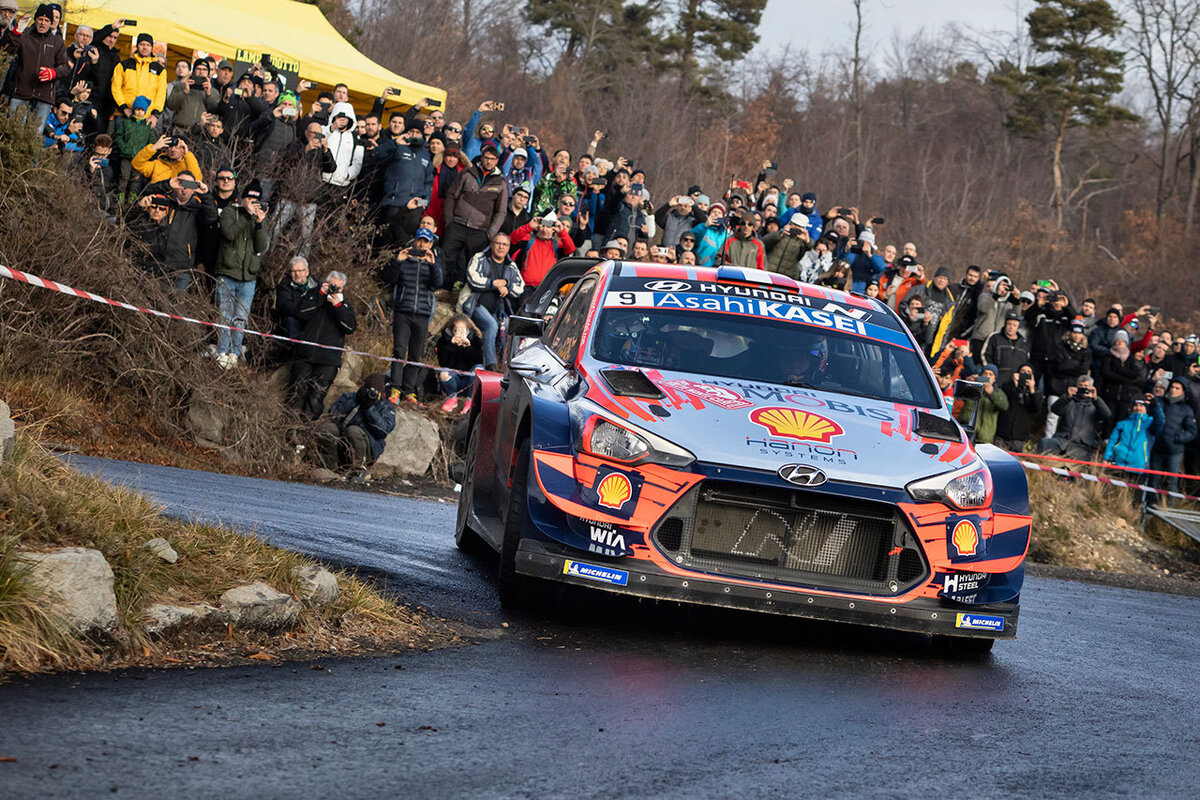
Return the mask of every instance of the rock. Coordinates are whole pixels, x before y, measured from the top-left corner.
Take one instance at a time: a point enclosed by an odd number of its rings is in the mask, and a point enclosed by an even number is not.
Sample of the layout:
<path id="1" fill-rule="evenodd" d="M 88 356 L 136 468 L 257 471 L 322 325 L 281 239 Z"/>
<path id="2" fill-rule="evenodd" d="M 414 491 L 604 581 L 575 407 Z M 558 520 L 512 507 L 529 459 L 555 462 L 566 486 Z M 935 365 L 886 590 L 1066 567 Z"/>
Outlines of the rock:
<path id="1" fill-rule="evenodd" d="M 158 537 L 148 541 L 142 546 L 167 563 L 173 564 L 178 561 L 179 555 L 164 538 Z"/>
<path id="2" fill-rule="evenodd" d="M 395 412 L 396 426 L 386 439 L 384 451 L 371 468 L 371 476 L 378 477 L 396 475 L 423 475 L 428 469 L 440 446 L 440 433 L 436 424 L 419 413 L 402 407 L 397 407 Z"/>
<path id="3" fill-rule="evenodd" d="M 6 402 L 0 399 L 0 463 L 7 461 L 11 456 L 15 448 L 15 427 L 11 417 L 10 409 Z"/>
<path id="4" fill-rule="evenodd" d="M 328 570 L 318 565 L 305 565 L 295 569 L 292 574 L 298 585 L 299 594 L 302 599 L 318 604 L 324 604 L 332 602 L 338 598 L 340 592 L 336 576 Z"/>
<path id="5" fill-rule="evenodd" d="M 229 619 L 229 613 L 210 605 L 197 603 L 180 606 L 164 604 L 156 604 L 146 609 L 141 616 L 142 627 L 147 634 L 153 637 L 160 637 L 186 628 L 193 629 L 213 629 L 225 626 Z"/>
<path id="6" fill-rule="evenodd" d="M 65 548 L 46 553 L 22 552 L 21 559 L 32 564 L 29 575 L 32 582 L 46 593 L 49 610 L 73 632 L 111 631 L 117 627 L 118 621 L 113 572 L 102 554 L 98 550 L 83 548 Z"/>
<path id="7" fill-rule="evenodd" d="M 187 409 L 186 423 L 197 445 L 211 449 L 220 449 L 223 445 L 225 431 L 229 423 L 230 416 L 227 409 L 201 393 L 194 393 Z"/>
<path id="8" fill-rule="evenodd" d="M 271 631 L 291 627 L 298 621 L 301 605 L 295 598 L 277 591 L 262 581 L 232 588 L 220 596 L 220 604 L 235 625 L 247 629 Z"/>
<path id="9" fill-rule="evenodd" d="M 341 476 L 337 473 L 329 469 L 317 467 L 313 469 L 310 474 L 313 480 L 323 483 L 335 482 L 341 480 Z"/>
<path id="10" fill-rule="evenodd" d="M 325 411 L 343 394 L 347 392 L 356 391 L 368 375 L 373 365 L 380 362 L 350 353 L 344 353 L 342 363 L 325 397 L 324 406 Z"/>
<path id="11" fill-rule="evenodd" d="M 267 385 L 273 390 L 281 394 L 285 393 L 290 385 L 291 375 L 291 362 L 289 361 L 272 371 L 267 380 Z"/>

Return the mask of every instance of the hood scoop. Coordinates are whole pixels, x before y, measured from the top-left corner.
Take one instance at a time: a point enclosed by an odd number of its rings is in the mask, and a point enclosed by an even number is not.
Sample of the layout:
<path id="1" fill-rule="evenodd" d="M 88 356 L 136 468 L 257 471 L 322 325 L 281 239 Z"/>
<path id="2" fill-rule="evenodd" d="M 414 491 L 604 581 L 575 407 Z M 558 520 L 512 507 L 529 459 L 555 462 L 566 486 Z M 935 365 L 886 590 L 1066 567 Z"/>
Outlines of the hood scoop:
<path id="1" fill-rule="evenodd" d="M 915 417 L 914 433 L 924 437 L 946 441 L 962 442 L 963 438 L 961 430 L 955 422 L 920 410 L 915 410 Z"/>
<path id="2" fill-rule="evenodd" d="M 600 375 L 605 383 L 614 394 L 632 397 L 651 399 L 660 399 L 666 395 L 640 370 L 622 370 L 610 369 L 601 371 Z"/>

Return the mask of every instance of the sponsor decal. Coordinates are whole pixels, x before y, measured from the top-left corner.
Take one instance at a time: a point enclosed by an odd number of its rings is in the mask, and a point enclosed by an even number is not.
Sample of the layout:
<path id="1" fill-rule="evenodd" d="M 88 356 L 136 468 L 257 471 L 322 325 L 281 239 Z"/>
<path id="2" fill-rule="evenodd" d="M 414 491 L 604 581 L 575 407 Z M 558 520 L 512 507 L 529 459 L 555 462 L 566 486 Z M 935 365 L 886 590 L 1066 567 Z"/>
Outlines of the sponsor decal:
<path id="1" fill-rule="evenodd" d="M 622 552 L 628 550 L 624 535 L 611 526 L 592 522 L 589 526 L 589 537 L 592 543 L 601 548 L 600 552 L 615 551 Z"/>
<path id="2" fill-rule="evenodd" d="M 681 281 L 667 280 L 655 280 L 646 283 L 645 288 L 651 291 L 660 292 L 685 292 L 692 288 L 690 283 Z"/>
<path id="3" fill-rule="evenodd" d="M 799 486 L 817 486 L 825 483 L 827 479 L 826 474 L 818 468 L 800 464 L 788 464 L 779 468 L 778 473 L 784 480 Z"/>
<path id="4" fill-rule="evenodd" d="M 953 548 L 951 555 L 960 557 L 975 556 L 979 550 L 980 538 L 977 526 L 971 519 L 961 519 L 954 523 L 951 530 L 950 541 Z"/>
<path id="5" fill-rule="evenodd" d="M 746 437 L 746 446 L 758 449 L 758 454 L 794 458 L 803 458 L 816 462 L 827 464 L 845 465 L 851 461 L 858 461 L 857 451 L 823 444 L 771 438 L 757 439 Z"/>
<path id="6" fill-rule="evenodd" d="M 941 595 L 963 602 L 973 602 L 980 590 L 987 586 L 991 576 L 987 573 L 951 573 L 943 576 Z"/>
<path id="7" fill-rule="evenodd" d="M 750 413 L 749 417 L 751 421 L 765 428 L 773 435 L 803 441 L 812 441 L 828 444 L 835 437 L 844 434 L 844 429 L 836 422 L 818 414 L 792 408 L 767 407 L 757 409 Z"/>
<path id="8" fill-rule="evenodd" d="M 793 322 L 865 336 L 870 336 L 898 346 L 911 347 L 904 335 L 898 331 L 872 324 L 867 324 L 843 312 L 840 308 L 833 310 L 806 308 L 783 301 L 772 301 L 724 295 L 718 296 L 680 292 L 618 291 L 607 294 L 604 307 L 625 307 L 707 311 L 749 315 Z"/>
<path id="9" fill-rule="evenodd" d="M 628 478 L 622 473 L 612 472 L 603 479 L 597 486 L 598 504 L 602 507 L 619 510 L 630 500 L 633 494 L 632 486 Z"/>
<path id="10" fill-rule="evenodd" d="M 729 388 L 683 379 L 672 380 L 660 381 L 660 385 L 680 392 L 702 402 L 717 406 L 724 409 L 733 410 L 752 407 L 753 403 Z"/>
<path id="11" fill-rule="evenodd" d="M 568 559 L 564 561 L 562 574 L 614 585 L 626 586 L 628 582 L 628 572 L 585 563 Z"/>
<path id="12" fill-rule="evenodd" d="M 957 613 L 955 628 L 997 631 L 1003 631 L 1004 627 L 1004 617 L 968 613 Z"/>

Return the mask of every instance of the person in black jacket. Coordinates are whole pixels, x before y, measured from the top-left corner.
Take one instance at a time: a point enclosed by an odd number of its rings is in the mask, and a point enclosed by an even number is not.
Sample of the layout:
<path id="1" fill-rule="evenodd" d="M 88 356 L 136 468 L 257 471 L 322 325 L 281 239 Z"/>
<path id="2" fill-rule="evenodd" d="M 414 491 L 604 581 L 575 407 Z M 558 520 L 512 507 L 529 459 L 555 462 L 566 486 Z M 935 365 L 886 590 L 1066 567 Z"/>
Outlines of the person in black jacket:
<path id="1" fill-rule="evenodd" d="M 1043 395 L 1037 391 L 1032 366 L 1027 363 L 1021 365 L 1001 387 L 1009 402 L 1009 407 L 999 413 L 993 444 L 1006 450 L 1017 452 L 1022 452 L 1033 428 L 1034 423 L 1041 413 L 1044 405 Z"/>
<path id="2" fill-rule="evenodd" d="M 143 198 L 130 210 L 133 217 L 131 222 L 141 239 L 149 244 L 154 255 L 152 261 L 145 264 L 162 279 L 164 289 L 185 292 L 191 284 L 197 255 L 200 226 L 213 223 L 218 218 L 218 211 L 206 184 L 196 181 L 190 172 L 185 170 L 174 178 L 149 185 Z M 153 209 L 161 208 L 165 200 L 166 216 L 158 217 L 159 212 Z M 138 212 L 145 215 L 152 224 L 148 228 Z"/>
<path id="3" fill-rule="evenodd" d="M 1165 422 L 1155 439 L 1151 453 L 1150 468 L 1154 470 L 1176 473 L 1182 472 L 1186 446 L 1197 438 L 1198 430 L 1196 416 L 1187 399 L 1187 381 L 1182 378 L 1175 378 L 1170 381 L 1163 406 Z M 1179 492 L 1179 478 L 1155 475 L 1151 484 L 1156 488 L 1161 488 L 1165 485 L 1168 491 Z"/>
<path id="4" fill-rule="evenodd" d="M 276 286 L 274 315 L 276 320 L 275 334 L 293 339 L 299 338 L 304 323 L 299 314 L 300 308 L 313 304 L 314 298 L 319 289 L 318 283 L 311 277 L 307 260 L 299 255 L 290 259 L 289 272 Z M 289 358 L 293 352 L 295 345 L 289 342 L 280 342 L 276 352 L 280 358 Z"/>
<path id="5" fill-rule="evenodd" d="M 1051 411 L 1047 416 L 1045 433 L 1049 438 L 1055 435 L 1058 417 L 1053 408 L 1058 398 L 1080 377 L 1089 373 L 1092 363 L 1092 357 L 1082 323 L 1076 322 L 1071 324 L 1070 330 L 1049 346 L 1045 353 L 1043 378 L 1046 398 Z"/>
<path id="6" fill-rule="evenodd" d="M 389 138 L 378 146 L 373 162 L 384 172 L 382 204 L 392 244 L 398 244 L 410 236 L 414 236 L 425 209 L 429 206 L 434 177 L 433 158 L 426 144 L 421 124 L 414 121 L 408 124 L 402 136 L 396 139 Z"/>
<path id="7" fill-rule="evenodd" d="M 1005 386 L 1021 366 L 1028 363 L 1030 358 L 1030 346 L 1026 338 L 1019 333 L 1020 317 L 1017 313 L 1011 311 L 1006 313 L 1002 329 L 990 335 L 983 345 L 982 354 L 985 364 L 995 364 L 999 370 L 998 385 Z"/>
<path id="8" fill-rule="evenodd" d="M 1039 443 L 1038 452 L 1044 454 L 1064 455 L 1069 458 L 1086 461 L 1090 461 L 1102 440 L 1098 429 L 1113 417 L 1107 405 L 1097 394 L 1093 379 L 1085 374 L 1079 378 L 1074 385 L 1069 386 L 1050 410 L 1061 418 L 1055 436 L 1043 438 Z"/>
<path id="9" fill-rule="evenodd" d="M 357 391 L 344 393 L 331 406 L 327 417 L 321 420 L 314 430 L 317 440 L 317 452 L 324 468 L 336 470 L 348 464 L 357 470 L 356 479 L 363 480 L 367 468 L 383 453 L 387 436 L 395 427 L 395 411 L 385 396 L 387 375 L 383 373 L 376 373 L 369 376 Z"/>
<path id="10" fill-rule="evenodd" d="M 442 287 L 443 278 L 442 263 L 433 247 L 436 236 L 429 228 L 419 228 L 412 241 L 401 250 L 383 270 L 382 281 L 392 287 L 393 333 L 393 358 L 417 362 L 421 360 L 430 320 L 436 305 L 434 290 Z M 420 366 L 395 362 L 392 366 L 392 402 L 398 402 L 402 393 L 406 402 L 417 403 L 416 387 Z"/>
<path id="11" fill-rule="evenodd" d="M 1145 391 L 1144 386 L 1146 375 L 1143 361 L 1132 355 L 1125 332 L 1120 332 L 1114 345 L 1101 358 L 1097 359 L 1097 383 L 1101 386 L 1100 393 L 1113 411 L 1113 422 L 1123 419 L 1131 412 L 1133 399 L 1144 397 Z M 1110 425 L 1105 431 L 1106 436 L 1111 429 Z"/>
<path id="12" fill-rule="evenodd" d="M 322 194 L 321 173 L 335 171 L 337 164 L 329 149 L 329 144 L 318 123 L 313 122 L 304 133 L 304 138 L 291 142 L 283 151 L 280 161 L 284 171 L 275 187 L 278 212 L 272 225 L 271 238 L 276 241 L 293 217 L 299 220 L 301 236 L 297 250 L 300 255 L 307 257 L 309 251 L 318 208 L 317 202 Z"/>
<path id="13" fill-rule="evenodd" d="M 474 370 L 483 366 L 482 334 L 479 329 L 465 313 L 457 313 L 450 318 L 443 327 L 436 342 L 436 350 L 439 366 L 446 368 L 438 371 L 439 386 L 447 398 L 441 407 L 444 412 L 452 413 L 456 408 L 461 396 L 466 398 L 460 412 L 465 415 L 471 410 L 471 392 L 474 382 Z"/>
<path id="14" fill-rule="evenodd" d="M 341 364 L 342 350 L 345 344 L 345 337 L 356 329 L 356 320 L 353 310 L 344 298 L 346 275 L 332 270 L 321 284 L 317 292 L 303 294 L 297 314 L 303 325 L 298 338 L 304 341 L 327 346 L 297 345 L 292 367 L 289 405 L 316 420 L 323 410 L 325 396 Z"/>

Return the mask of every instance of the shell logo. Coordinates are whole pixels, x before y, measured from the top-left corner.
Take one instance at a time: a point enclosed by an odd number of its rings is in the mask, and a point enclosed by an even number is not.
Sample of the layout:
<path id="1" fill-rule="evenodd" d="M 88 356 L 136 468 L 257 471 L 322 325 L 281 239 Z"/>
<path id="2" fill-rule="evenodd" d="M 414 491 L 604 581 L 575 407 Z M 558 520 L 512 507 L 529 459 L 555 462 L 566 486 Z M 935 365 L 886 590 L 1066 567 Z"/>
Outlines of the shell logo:
<path id="1" fill-rule="evenodd" d="M 597 488 L 598 500 L 600 506 L 619 510 L 632 496 L 632 486 L 629 480 L 625 475 L 618 473 L 612 473 L 603 479 Z"/>
<path id="2" fill-rule="evenodd" d="M 844 434 L 844 429 L 836 422 L 820 415 L 793 408 L 770 407 L 757 409 L 750 413 L 751 421 L 766 428 L 773 435 L 805 441 L 814 441 L 828 444 L 834 437 Z"/>
<path id="3" fill-rule="evenodd" d="M 959 556 L 972 556 L 976 555 L 979 539 L 978 533 L 974 524 L 966 519 L 956 523 L 952 533 L 951 540 Z"/>

